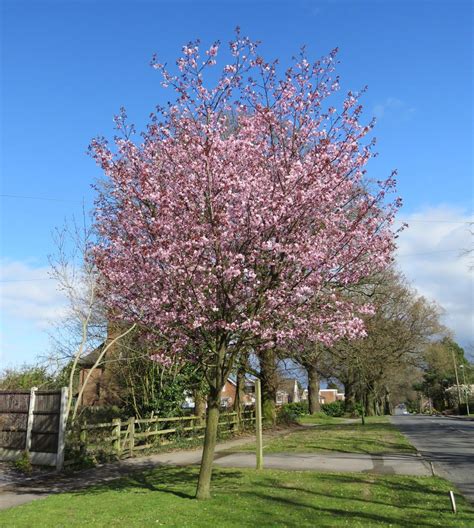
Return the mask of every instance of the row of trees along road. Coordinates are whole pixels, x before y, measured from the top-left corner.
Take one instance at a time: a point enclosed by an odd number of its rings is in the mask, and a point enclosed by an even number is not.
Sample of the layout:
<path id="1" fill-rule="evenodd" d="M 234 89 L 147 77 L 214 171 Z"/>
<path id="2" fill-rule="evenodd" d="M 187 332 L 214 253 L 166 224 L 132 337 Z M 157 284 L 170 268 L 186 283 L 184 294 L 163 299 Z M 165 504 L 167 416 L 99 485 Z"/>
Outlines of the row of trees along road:
<path id="1" fill-rule="evenodd" d="M 368 296 L 371 300 L 374 312 L 364 316 L 366 336 L 353 340 L 341 339 L 330 346 L 318 345 L 311 347 L 306 344 L 303 353 L 295 354 L 295 359 L 308 371 L 311 412 L 318 410 L 316 396 L 312 397 L 311 392 L 319 390 L 319 377 L 337 379 L 344 387 L 347 411 L 357 407 L 367 415 L 390 413 L 392 409 L 392 399 L 398 404 L 400 395 L 405 400 L 413 385 L 421 376 L 427 346 L 446 331 L 439 321 L 441 313 L 439 307 L 416 294 L 407 284 L 402 276 L 389 268 L 351 292 L 351 297 L 365 303 Z"/>
<path id="2" fill-rule="evenodd" d="M 142 328 L 155 351 L 154 360 L 197 364 L 207 382 L 207 414 L 204 447 L 196 498 L 209 498 L 221 391 L 228 376 L 243 356 L 283 347 L 297 338 L 331 347 L 337 340 L 356 338 L 363 330 L 362 315 L 368 311 L 367 303 L 355 302 L 347 293 L 351 286 L 385 268 L 391 260 L 395 242 L 391 226 L 400 201 L 386 199 L 395 186 L 394 178 L 368 183 L 364 167 L 371 157 L 370 124 L 362 124 L 358 94 L 348 93 L 337 111 L 338 78 L 334 74 L 337 50 L 313 64 L 302 51 L 294 64 L 279 76 L 277 62 L 266 62 L 259 54 L 256 44 L 238 33 L 225 54 L 221 73 L 215 73 L 219 42 L 201 54 L 197 41 L 185 46 L 174 73 L 156 59 L 152 65 L 163 75 L 163 86 L 175 93 L 175 100 L 154 114 L 140 142 L 134 141 L 134 128 L 128 124 L 124 110 L 116 121 L 120 133 L 113 149 L 103 138 L 92 141 L 91 152 L 106 174 L 99 186 L 95 223 L 99 240 L 90 253 L 99 274 L 100 295 L 110 317 Z"/>

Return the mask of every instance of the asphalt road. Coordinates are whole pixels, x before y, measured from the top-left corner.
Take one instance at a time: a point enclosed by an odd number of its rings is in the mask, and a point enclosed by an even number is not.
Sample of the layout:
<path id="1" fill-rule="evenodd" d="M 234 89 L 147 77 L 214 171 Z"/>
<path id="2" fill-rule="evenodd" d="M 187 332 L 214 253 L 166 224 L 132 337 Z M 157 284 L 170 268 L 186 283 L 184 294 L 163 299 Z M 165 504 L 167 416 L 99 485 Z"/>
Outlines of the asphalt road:
<path id="1" fill-rule="evenodd" d="M 460 418 L 453 418 L 410 415 L 408 416 L 393 416 L 392 420 L 427 460 L 433 462 L 436 473 L 454 483 L 467 499 L 474 503 L 474 421 Z"/>

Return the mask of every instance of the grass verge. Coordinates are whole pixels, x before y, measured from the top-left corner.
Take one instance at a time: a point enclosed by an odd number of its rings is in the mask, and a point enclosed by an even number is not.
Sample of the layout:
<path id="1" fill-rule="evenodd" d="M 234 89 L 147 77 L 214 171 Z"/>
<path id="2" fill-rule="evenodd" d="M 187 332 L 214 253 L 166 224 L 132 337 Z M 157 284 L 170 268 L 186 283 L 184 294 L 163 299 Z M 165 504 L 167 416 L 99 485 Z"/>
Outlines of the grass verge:
<path id="1" fill-rule="evenodd" d="M 8 510 L 0 512 L 0 526 L 11 528 L 59 528 L 124 526 L 128 527 L 159 526 L 188 528 L 214 526 L 220 528 L 261 526 L 266 527 L 282 526 L 298 528 L 319 526 L 330 527 L 352 526 L 357 527 L 389 526 L 394 527 L 474 527 L 474 511 L 461 496 L 457 496 L 458 515 L 451 514 L 448 493 L 451 485 L 442 479 L 431 477 L 378 476 L 358 474 L 320 474 L 309 472 L 299 472 L 216 469 L 213 478 L 213 499 L 201 503 L 193 499 L 198 468 L 163 467 L 152 471 L 137 473 L 127 478 L 73 493 L 63 493 Z"/>
<path id="2" fill-rule="evenodd" d="M 329 451 L 351 453 L 415 453 L 415 449 L 396 427 L 390 423 L 387 417 L 371 417 L 366 419 L 366 425 L 362 425 L 359 421 L 335 421 L 340 419 L 332 418 L 328 421 L 318 421 L 317 416 L 312 423 L 317 427 L 303 427 L 284 435 L 264 440 L 264 453 L 271 453 L 291 452 L 300 453 L 323 452 Z M 243 451 L 255 450 L 255 444 L 251 443 L 242 446 L 236 450 Z M 307 421 L 304 425 L 311 425 Z"/>
<path id="3" fill-rule="evenodd" d="M 342 418 L 329 416 L 322 412 L 320 412 L 313 415 L 304 415 L 298 418 L 298 422 L 303 425 L 314 425 L 348 423 L 348 418 Z"/>

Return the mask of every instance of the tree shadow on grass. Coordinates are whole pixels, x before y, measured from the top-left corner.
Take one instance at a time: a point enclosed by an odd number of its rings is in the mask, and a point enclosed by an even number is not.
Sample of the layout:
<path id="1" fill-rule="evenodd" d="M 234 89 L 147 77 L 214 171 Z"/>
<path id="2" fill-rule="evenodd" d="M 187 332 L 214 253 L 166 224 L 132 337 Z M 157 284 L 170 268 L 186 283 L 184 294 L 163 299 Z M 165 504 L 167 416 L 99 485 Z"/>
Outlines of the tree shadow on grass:
<path id="1" fill-rule="evenodd" d="M 387 513 L 366 511 L 362 508 L 347 509 L 347 502 L 355 501 L 391 507 L 398 507 L 393 504 L 369 499 L 363 500 L 352 489 L 341 495 L 315 491 L 292 485 L 284 486 L 276 474 L 265 476 L 265 473 L 256 473 L 257 479 L 248 480 L 249 472 L 234 471 L 217 469 L 213 474 L 212 482 L 214 495 L 229 495 L 238 490 L 240 496 L 251 503 L 256 499 L 264 502 L 259 506 L 266 511 L 267 521 L 276 504 L 293 509 L 298 509 L 308 519 L 316 519 L 318 514 L 337 517 L 346 522 L 377 523 L 381 525 L 406 526 L 406 520 L 396 518 Z M 151 471 L 139 471 L 117 480 L 80 490 L 74 493 L 91 495 L 112 491 L 131 493 L 141 493 L 144 489 L 153 492 L 170 494 L 186 500 L 194 499 L 194 492 L 198 474 L 198 467 L 181 467 L 165 466 Z M 373 484 L 368 478 L 352 478 L 341 475 L 318 475 L 318 479 L 332 484 Z M 293 528 L 301 525 L 300 521 L 293 522 L 290 514 L 279 520 L 286 526 Z M 402 485 L 404 491 L 423 491 L 423 486 L 414 483 L 410 486 Z M 420 520 L 416 526 L 431 528 L 439 525 L 428 520 Z M 383 485 L 396 487 L 395 483 L 383 481 Z M 276 518 L 273 525 L 278 525 Z M 382 483 L 378 479 L 377 486 Z M 287 496 L 294 493 L 295 497 Z M 304 500 L 305 495 L 309 500 Z"/>
<path id="2" fill-rule="evenodd" d="M 341 524 L 346 524 L 350 521 L 360 521 L 365 523 L 370 522 L 375 522 L 381 525 L 405 527 L 407 526 L 406 519 L 397 519 L 391 516 L 361 511 L 352 511 L 345 509 L 325 506 L 321 504 L 312 505 L 296 500 L 284 497 L 279 497 L 256 492 L 252 495 L 264 500 L 269 500 L 274 502 L 278 502 L 286 506 L 293 508 L 302 508 L 314 511 L 314 516 L 323 514 L 324 513 L 344 520 Z M 425 527 L 436 527 L 440 526 L 436 520 L 432 522 L 423 520 L 418 517 L 416 526 Z M 344 500 L 343 496 L 338 498 Z"/>
<path id="3" fill-rule="evenodd" d="M 418 493 L 426 493 L 429 482 L 433 477 L 407 477 L 395 476 L 393 480 L 388 476 L 370 476 L 366 474 L 356 474 L 349 473 L 345 474 L 323 473 L 319 473 L 315 478 L 322 482 L 345 484 L 375 484 L 384 487 L 389 491 L 397 492 Z M 445 497 L 447 493 L 448 489 L 444 490 L 429 488 L 429 494 L 441 497 Z M 436 483 L 444 482 L 440 480 Z M 419 482 L 414 479 L 420 479 Z M 449 488 L 452 489 L 452 484 Z"/>
<path id="4" fill-rule="evenodd" d="M 353 492 L 353 493 L 348 492 L 343 498 L 347 501 L 351 501 L 369 504 L 377 504 L 382 506 L 395 507 L 402 507 L 409 510 L 418 510 L 421 512 L 426 511 L 426 506 L 420 506 L 408 501 L 403 501 L 399 504 L 395 504 L 392 502 L 388 502 L 375 499 L 371 496 L 367 499 L 361 498 L 360 493 Z M 341 497 L 332 493 L 312 490 L 295 486 L 282 486 L 274 485 L 274 489 L 291 490 L 300 493 L 302 495 L 306 494 L 317 497 L 325 497 L 329 499 L 336 499 Z M 445 502 L 446 503 L 444 508 L 436 508 L 441 513 L 450 513 L 449 501 L 445 492 L 434 491 L 430 490 L 430 495 L 441 495 Z M 387 486 L 383 483 L 378 482 L 377 485 L 388 488 L 388 491 L 393 491 L 395 487 Z M 426 493 L 427 489 L 422 487 L 419 489 L 413 491 L 415 492 Z M 374 483 L 368 482 L 366 483 L 370 485 Z M 333 480 L 330 484 L 334 484 Z M 439 496 L 435 498 L 439 500 Z"/>
<path id="5" fill-rule="evenodd" d="M 164 464 L 160 466 L 144 464 L 133 468 L 127 467 L 98 467 L 74 475 L 51 474 L 44 478 L 31 481 L 25 481 L 17 485 L 1 488 L 6 492 L 13 492 L 18 495 L 33 495 L 42 496 L 53 495 L 66 492 L 77 494 L 96 494 L 111 491 L 126 491 L 132 493 L 142 490 L 157 491 L 165 493 L 171 493 L 182 498 L 194 498 L 200 466 L 172 466 Z M 229 487 L 234 486 L 242 477 L 241 471 L 228 471 L 224 474 L 214 469 L 212 479 L 213 483 L 217 485 L 225 480 Z"/>
<path id="6" fill-rule="evenodd" d="M 316 510 L 321 514 L 329 514 L 344 518 L 362 522 L 375 522 L 392 526 L 408 526 L 416 517 L 416 526 L 425 527 L 440 526 L 439 515 L 452 516 L 447 491 L 453 486 L 437 479 L 433 482 L 433 477 L 405 478 L 402 482 L 400 478 L 380 477 L 372 478 L 368 476 L 352 474 L 315 474 L 315 478 L 321 485 L 318 491 L 289 483 L 285 486 L 280 479 L 273 477 L 264 482 L 255 483 L 259 489 L 272 489 L 271 495 L 263 491 L 256 491 L 255 496 L 289 505 Z M 370 496 L 364 499 L 360 490 L 362 485 L 382 487 L 393 500 L 384 501 Z M 461 527 L 461 520 L 472 523 L 474 516 L 474 509 L 459 495 L 463 511 L 458 513 L 458 519 Z M 380 511 L 386 508 L 409 513 L 409 515 L 391 516 L 389 511 Z M 351 509 L 347 507 L 351 502 L 367 504 L 365 507 Z M 279 495 L 280 491 L 285 494 L 289 490 L 295 493 L 295 498 Z M 315 498 L 313 504 L 304 501 L 304 495 Z M 375 512 L 366 511 L 370 505 L 374 505 Z M 353 490 L 347 487 L 355 484 Z M 337 507 L 338 503 L 342 505 L 341 509 Z M 445 484 L 445 489 L 438 489 Z M 335 488 L 340 493 L 335 493 Z"/>
<path id="7" fill-rule="evenodd" d="M 167 466 L 163 466 L 152 470 L 145 471 L 141 470 L 132 472 L 124 477 L 75 491 L 78 494 L 97 494 L 112 491 L 123 491 L 129 493 L 140 492 L 140 490 L 147 490 L 155 492 L 172 494 L 181 498 L 188 499 L 194 499 L 198 476 L 199 468 L 193 467 Z M 239 471 L 227 471 L 224 473 L 217 471 L 213 471 L 212 480 L 212 485 L 219 486 L 225 484 L 229 490 L 235 487 L 242 478 L 242 473 Z"/>
<path id="8" fill-rule="evenodd" d="M 210 504 L 216 515 L 226 515 L 226 526 L 247 526 L 251 519 L 263 526 L 286 526 L 290 528 L 299 528 L 303 526 L 327 526 L 349 525 L 353 524 L 402 527 L 413 525 L 428 528 L 440 525 L 440 515 L 448 515 L 449 511 L 439 507 L 441 496 L 446 499 L 446 492 L 429 484 L 429 479 L 417 479 L 408 477 L 402 481 L 398 478 L 382 477 L 373 478 L 367 475 L 341 474 L 314 474 L 315 486 L 311 477 L 299 472 L 288 474 L 288 472 L 239 470 L 215 468 L 212 480 L 214 499 Z M 74 490 L 66 490 L 78 495 L 96 496 L 100 504 L 101 494 L 111 491 L 120 494 L 107 500 L 119 501 L 131 499 L 134 494 L 150 494 L 150 500 L 154 500 L 152 493 L 172 495 L 186 501 L 193 499 L 199 471 L 198 466 L 161 466 L 161 467 L 130 470 L 120 478 Z M 363 486 L 384 487 L 381 494 L 373 500 L 371 496 L 363 497 Z M 472 518 L 472 510 L 457 516 L 458 520 L 467 526 Z M 188 508 L 184 503 L 179 507 L 179 501 L 175 505 L 179 510 Z M 197 516 L 202 509 L 199 505 L 196 509 Z M 423 499 L 426 505 L 423 510 Z M 443 480 L 436 483 L 442 485 Z"/>

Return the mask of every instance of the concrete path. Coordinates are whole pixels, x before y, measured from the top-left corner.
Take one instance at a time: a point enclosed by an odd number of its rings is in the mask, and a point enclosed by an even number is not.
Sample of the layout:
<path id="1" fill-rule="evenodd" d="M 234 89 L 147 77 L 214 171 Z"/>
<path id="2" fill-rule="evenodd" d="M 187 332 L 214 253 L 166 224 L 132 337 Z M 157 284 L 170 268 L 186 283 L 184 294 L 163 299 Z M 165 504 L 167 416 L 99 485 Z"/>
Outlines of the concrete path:
<path id="1" fill-rule="evenodd" d="M 392 421 L 427 460 L 433 463 L 436 472 L 441 476 L 453 482 L 468 500 L 474 503 L 474 422 L 469 418 L 444 417 L 438 416 L 409 415 L 392 417 Z"/>
<path id="2" fill-rule="evenodd" d="M 268 469 L 327 472 L 354 472 L 373 473 L 387 475 L 428 476 L 432 474 L 430 465 L 417 455 L 406 454 L 375 455 L 348 453 L 313 453 L 309 454 L 295 453 L 274 453 L 264 455 L 264 467 Z M 256 466 L 256 456 L 252 453 L 239 452 L 216 457 L 215 464 L 222 467 L 247 468 Z"/>

